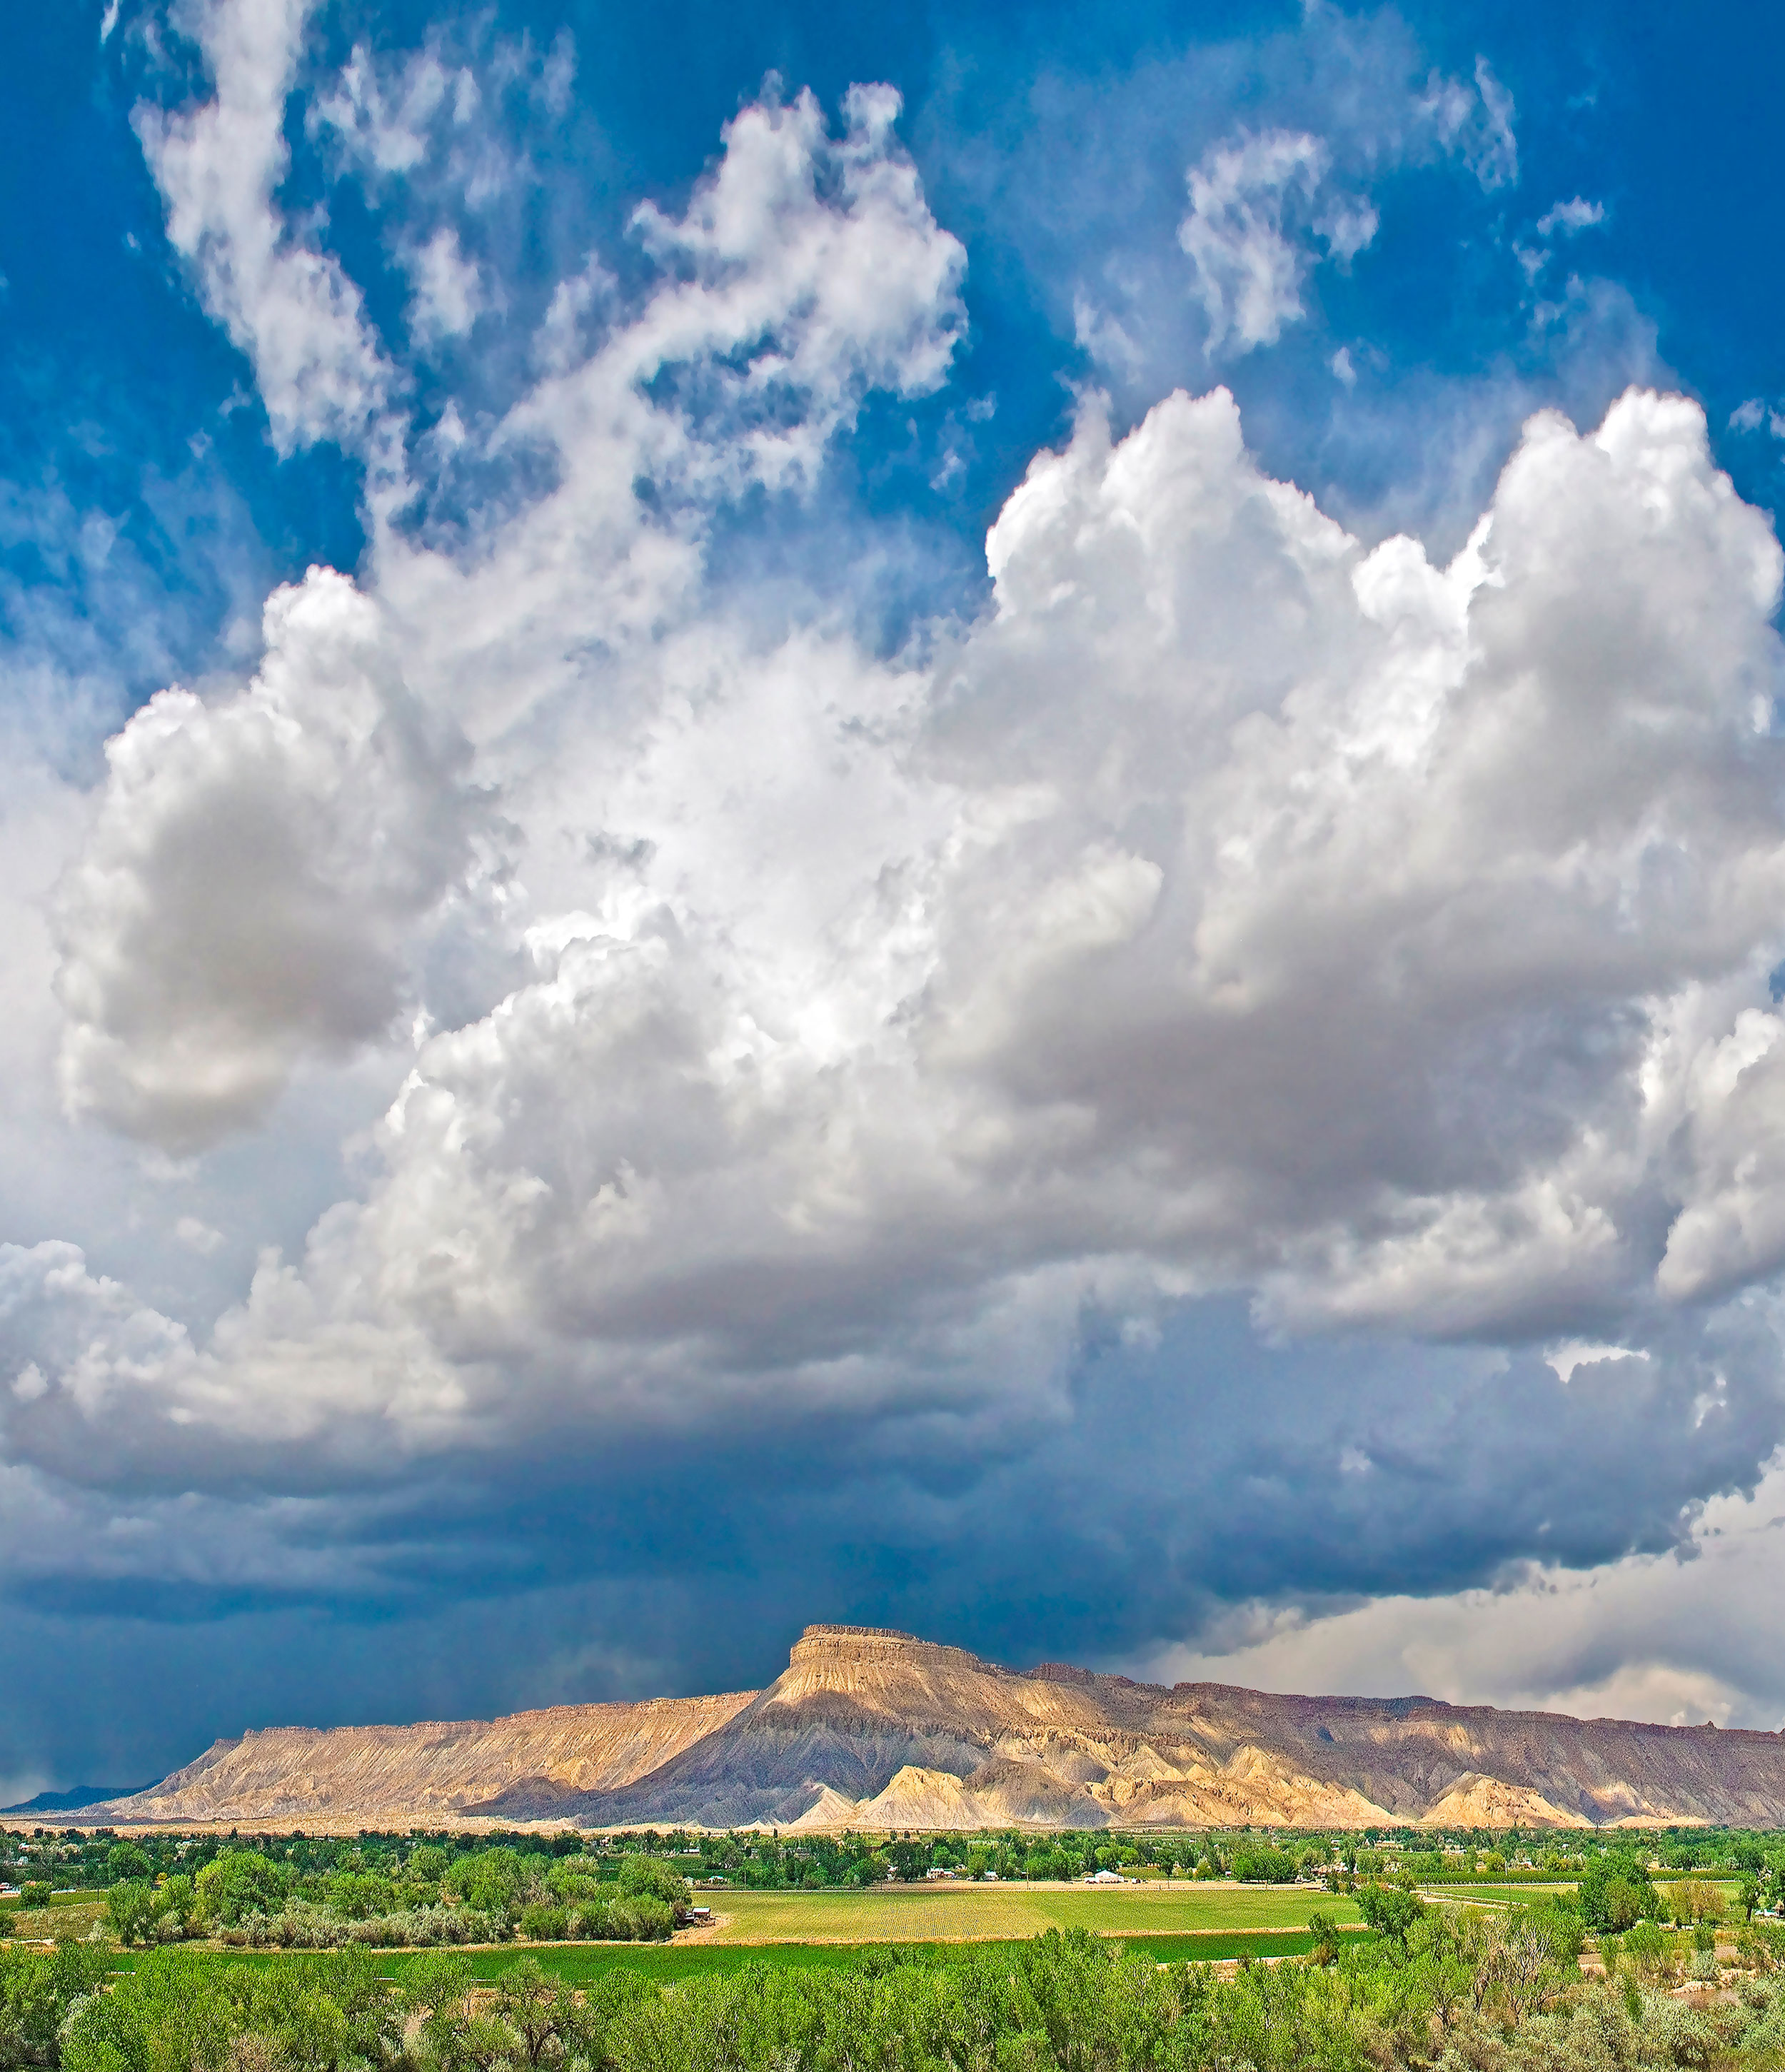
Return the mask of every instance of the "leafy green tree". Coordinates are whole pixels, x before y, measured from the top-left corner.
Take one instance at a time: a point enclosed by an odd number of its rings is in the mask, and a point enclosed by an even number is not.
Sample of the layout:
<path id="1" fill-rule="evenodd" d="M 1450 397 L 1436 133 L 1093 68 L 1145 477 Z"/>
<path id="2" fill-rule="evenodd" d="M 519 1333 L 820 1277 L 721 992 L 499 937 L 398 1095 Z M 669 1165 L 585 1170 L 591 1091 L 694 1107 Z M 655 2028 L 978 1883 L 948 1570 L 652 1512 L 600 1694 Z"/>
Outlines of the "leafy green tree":
<path id="1" fill-rule="evenodd" d="M 477 1911 L 505 1918 L 518 1906 L 527 1888 L 528 1877 L 518 1852 L 507 1847 L 498 1847 L 458 1858 L 451 1865 L 443 1881 L 445 1889 Z"/>
<path id="2" fill-rule="evenodd" d="M 159 1915 L 154 1887 L 142 1879 L 127 1879 L 111 1885 L 106 1896 L 106 1912 L 110 1927 L 121 1945 L 126 1947 L 147 1943 L 154 1939 Z"/>
<path id="3" fill-rule="evenodd" d="M 895 1840 L 887 1845 L 885 1853 L 897 1878 L 907 1881 L 920 1878 L 929 1861 L 929 1853 L 927 1846 L 920 1841 L 907 1838 Z"/>
<path id="4" fill-rule="evenodd" d="M 322 1893 L 329 1908 L 343 1919 L 361 1920 L 388 1912 L 394 1902 L 394 1890 L 390 1881 L 380 1876 L 363 1871 L 338 1873 L 325 1879 Z"/>
<path id="5" fill-rule="evenodd" d="M 1660 1901 L 1644 1864 L 1631 1852 L 1622 1852 L 1598 1858 L 1590 1864 L 1577 1881 L 1577 1895 L 1586 1925 L 1598 1930 L 1623 1933 L 1642 1918 L 1655 1918 L 1660 1911 Z"/>
<path id="6" fill-rule="evenodd" d="M 1235 1852 L 1230 1867 L 1232 1877 L 1243 1882 L 1290 1882 L 1296 1874 L 1295 1860 L 1286 1852 L 1264 1844 L 1253 1844 Z"/>
<path id="7" fill-rule="evenodd" d="M 113 1884 L 127 1880 L 153 1881 L 155 1868 L 142 1848 L 134 1841 L 122 1841 L 114 1844 L 106 1853 L 102 1875 L 106 1883 Z"/>
<path id="8" fill-rule="evenodd" d="M 496 2019 L 508 2027 L 516 2041 L 518 2060 L 534 2072 L 561 2063 L 572 2055 L 581 2039 L 582 2025 L 577 2000 L 561 1980 L 545 1974 L 536 1959 L 524 1959 L 504 1973 L 499 1983 L 493 2011 Z"/>
<path id="9" fill-rule="evenodd" d="M 287 1881 L 280 1868 L 258 1851 L 236 1849 L 224 1852 L 204 1866 L 195 1880 L 195 1911 L 199 1921 L 235 1927 L 251 1915 L 274 1914 L 282 1906 Z"/>
<path id="10" fill-rule="evenodd" d="M 60 2035 L 74 2008 L 95 1994 L 112 1961 L 104 1951 L 67 1940 L 59 1943 L 52 1957 L 13 1947 L 0 1947 L 0 2066 L 55 2066 L 60 2060 Z"/>
<path id="11" fill-rule="evenodd" d="M 684 1925 L 689 1918 L 693 1893 L 686 1878 L 674 1866 L 654 1857 L 636 1856 L 626 1858 L 615 1882 L 618 1893 L 625 1899 L 653 1898 L 666 1906 L 675 1925 Z"/>
<path id="12" fill-rule="evenodd" d="M 1400 1888 L 1374 1885 L 1361 1886 L 1356 1893 L 1356 1902 L 1368 1926 L 1379 1935 L 1404 1944 L 1409 1928 L 1426 1911 L 1422 1902 L 1413 1893 Z"/>

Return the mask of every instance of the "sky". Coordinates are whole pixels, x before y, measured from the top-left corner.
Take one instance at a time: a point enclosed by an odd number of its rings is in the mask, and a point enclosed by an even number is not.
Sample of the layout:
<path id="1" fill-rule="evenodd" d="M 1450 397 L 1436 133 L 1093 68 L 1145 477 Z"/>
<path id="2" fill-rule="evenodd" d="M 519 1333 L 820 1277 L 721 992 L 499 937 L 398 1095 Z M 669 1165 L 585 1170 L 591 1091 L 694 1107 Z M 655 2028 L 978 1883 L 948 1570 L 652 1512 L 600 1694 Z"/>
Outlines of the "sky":
<path id="1" fill-rule="evenodd" d="M 895 1625 L 1007 1662 L 1773 1728 L 1785 1722 L 1775 1611 L 1785 1572 L 1785 680 L 1779 624 L 1785 423 L 1776 11 L 1617 5 L 989 6 L 57 0 L 0 30 L 0 1790 L 142 1783 L 249 1726 L 471 1716 L 544 1704 L 762 1686 L 808 1621 Z"/>

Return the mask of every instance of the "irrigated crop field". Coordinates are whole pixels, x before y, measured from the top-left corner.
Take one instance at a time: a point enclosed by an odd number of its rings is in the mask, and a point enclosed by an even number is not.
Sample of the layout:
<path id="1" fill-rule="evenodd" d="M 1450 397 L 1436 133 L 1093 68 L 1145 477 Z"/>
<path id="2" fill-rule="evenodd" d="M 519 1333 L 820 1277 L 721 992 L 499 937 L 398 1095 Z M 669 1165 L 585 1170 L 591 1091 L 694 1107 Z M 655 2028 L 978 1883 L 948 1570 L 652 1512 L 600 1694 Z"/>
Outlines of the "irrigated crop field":
<path id="1" fill-rule="evenodd" d="M 709 1939 L 662 1944 L 546 1944 L 471 1948 L 461 1952 L 476 1980 L 494 1982 L 526 1957 L 574 1988 L 582 1988 L 616 1970 L 631 1970 L 657 1984 L 667 1984 L 692 1978 L 730 1975 L 755 1964 L 795 1969 L 845 1969 L 858 1962 L 866 1946 L 853 1943 L 716 1944 Z M 1129 1951 L 1158 1963 L 1219 1961 L 1244 1955 L 1272 1958 L 1306 1954 L 1314 1941 L 1306 1930 L 1210 1932 L 1125 1938 Z M 214 1949 L 200 1945 L 200 1954 L 220 1964 L 270 1969 L 290 1961 L 285 1952 Z M 417 1951 L 376 1952 L 379 1973 L 397 1980 L 423 1958 Z M 977 1946 L 957 1941 L 900 1946 L 941 1961 L 956 1957 Z M 130 1971 L 142 1960 L 140 1952 L 117 1953 L 113 1968 Z M 1018 1946 L 997 1939 L 979 1947 L 994 1951 Z"/>
<path id="2" fill-rule="evenodd" d="M 1322 1910 L 1342 1922 L 1359 1918 L 1351 1901 L 1310 1889 L 1150 1884 L 1096 1889 L 1067 1885 L 943 1885 L 879 1888 L 862 1892 L 747 1892 L 703 1893 L 721 1923 L 697 1938 L 725 1945 L 960 1941 L 1025 1938 L 1052 1928 L 1083 1927 L 1104 1935 L 1178 1935 L 1196 1931 L 1247 1931 L 1305 1928 L 1311 1912 Z"/>

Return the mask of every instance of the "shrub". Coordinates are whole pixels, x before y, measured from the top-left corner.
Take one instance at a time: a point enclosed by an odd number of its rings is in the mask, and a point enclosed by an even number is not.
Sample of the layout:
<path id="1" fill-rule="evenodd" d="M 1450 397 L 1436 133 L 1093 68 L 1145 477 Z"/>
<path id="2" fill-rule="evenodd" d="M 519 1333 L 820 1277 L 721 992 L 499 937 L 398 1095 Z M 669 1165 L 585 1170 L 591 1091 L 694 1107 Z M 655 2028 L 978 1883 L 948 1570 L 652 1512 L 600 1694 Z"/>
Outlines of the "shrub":
<path id="1" fill-rule="evenodd" d="M 523 1908 L 520 1916 L 520 1932 L 529 1939 L 548 1941 L 565 1941 L 570 1934 L 570 1912 L 564 1906 L 534 1903 Z"/>
<path id="2" fill-rule="evenodd" d="M 642 1941 L 668 1940 L 672 1933 L 675 1918 L 668 1903 L 648 1893 L 620 1897 L 614 1901 L 607 1911 L 616 1939 Z"/>
<path id="3" fill-rule="evenodd" d="M 1623 1946 L 1624 1953 L 1641 1977 L 1653 1982 L 1672 1974 L 1672 1942 L 1655 1922 L 1646 1921 L 1636 1924 L 1624 1934 Z"/>
<path id="4" fill-rule="evenodd" d="M 425 1948 L 499 1942 L 506 1938 L 506 1922 L 469 1908 L 424 1907 L 348 1922 L 306 1901 L 297 1901 L 276 1915 L 255 1915 L 218 1932 L 220 1941 L 236 1947 L 331 1950 L 348 1948 Z"/>

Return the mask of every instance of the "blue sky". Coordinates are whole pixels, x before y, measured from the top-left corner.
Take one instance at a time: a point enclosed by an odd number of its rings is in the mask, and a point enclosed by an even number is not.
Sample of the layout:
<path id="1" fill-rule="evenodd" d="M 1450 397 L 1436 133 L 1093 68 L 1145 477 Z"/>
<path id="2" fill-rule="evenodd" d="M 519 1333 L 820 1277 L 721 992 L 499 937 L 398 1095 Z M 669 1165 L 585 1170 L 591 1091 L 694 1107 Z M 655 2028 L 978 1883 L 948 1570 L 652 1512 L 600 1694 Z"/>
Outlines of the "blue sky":
<path id="1" fill-rule="evenodd" d="M 0 1787 L 141 1781 L 245 1725 L 426 1716 L 766 1681 L 809 1618 L 896 1623 L 1011 1659 L 1778 1725 L 1785 1685 L 1765 1640 L 1784 1485 L 1785 1018 L 1777 504 L 1785 390 L 1776 345 L 1777 23 L 1758 9 L 1277 8 L 360 7 L 315 0 L 116 0 L 9 23 L 0 156 L 0 846 L 7 1029 L 0 1038 Z"/>

